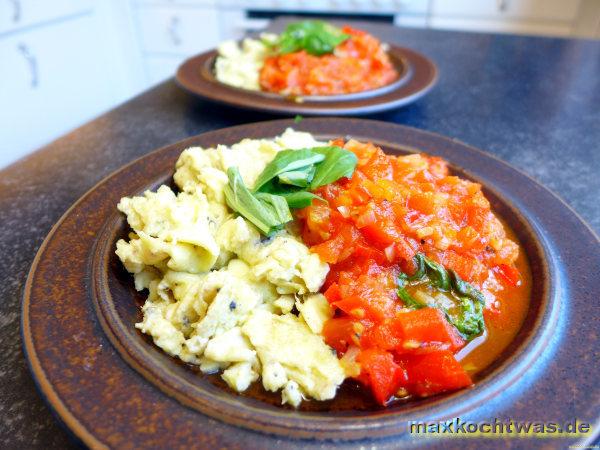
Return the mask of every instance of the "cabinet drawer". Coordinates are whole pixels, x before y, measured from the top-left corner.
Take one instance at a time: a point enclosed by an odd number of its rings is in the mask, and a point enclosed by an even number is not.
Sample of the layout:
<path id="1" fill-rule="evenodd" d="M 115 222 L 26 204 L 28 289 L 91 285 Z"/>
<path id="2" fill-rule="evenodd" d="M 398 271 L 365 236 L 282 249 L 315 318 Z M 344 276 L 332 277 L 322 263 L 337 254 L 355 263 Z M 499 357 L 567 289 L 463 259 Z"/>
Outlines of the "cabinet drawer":
<path id="1" fill-rule="evenodd" d="M 220 36 L 217 10 L 208 8 L 161 7 L 138 8 L 138 22 L 141 33 L 143 47 L 146 52 L 180 54 L 180 55 L 189 55 L 213 48 L 221 41 Z"/>
<path id="2" fill-rule="evenodd" d="M 11 161 L 57 137 L 109 107 L 114 99 L 107 74 L 109 68 L 99 56 L 100 34 L 95 29 L 96 23 L 93 17 L 87 16 L 9 37 L 0 41 L 0 60 L 4 66 L 0 73 L 0 123 L 11 125 L 2 127 L 2 138 L 0 142 L 0 167 Z"/>
<path id="3" fill-rule="evenodd" d="M 539 20 L 550 20 L 571 21 L 576 17 L 579 6 L 579 0 L 476 0 L 432 0 L 432 13 L 434 17 L 475 17 L 493 19 L 509 18 Z"/>
<path id="4" fill-rule="evenodd" d="M 43 22 L 92 10 L 92 0 L 86 0 L 0 0 L 0 33 L 17 30 L 17 29 Z"/>

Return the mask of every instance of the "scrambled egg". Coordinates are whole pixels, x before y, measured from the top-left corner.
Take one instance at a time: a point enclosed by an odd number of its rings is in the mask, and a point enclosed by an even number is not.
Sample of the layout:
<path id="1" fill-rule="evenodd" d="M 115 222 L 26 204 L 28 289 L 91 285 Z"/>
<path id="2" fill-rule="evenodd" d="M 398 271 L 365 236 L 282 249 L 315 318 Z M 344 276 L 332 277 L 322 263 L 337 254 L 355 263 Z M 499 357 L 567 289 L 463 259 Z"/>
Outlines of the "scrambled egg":
<path id="1" fill-rule="evenodd" d="M 215 74 L 218 81 L 236 87 L 252 90 L 260 90 L 259 75 L 265 60 L 269 54 L 269 43 L 274 43 L 278 36 L 274 34 L 262 33 L 259 40 L 248 38 L 243 40 L 241 46 L 236 42 L 232 40 L 221 43 L 218 48 L 218 56 L 215 63 Z"/>
<path id="2" fill-rule="evenodd" d="M 228 210 L 222 190 L 228 181 L 226 173 L 228 167 L 237 166 L 246 185 L 252 187 L 258 176 L 279 151 L 288 148 L 303 148 L 321 145 L 309 134 L 288 130 L 273 140 L 244 140 L 229 147 L 222 145 L 210 149 L 190 148 L 184 151 L 177 162 L 174 179 L 181 192 L 176 193 L 163 184 L 156 192 L 146 191 L 143 196 L 121 199 L 118 207 L 126 216 L 133 231 L 127 240 L 118 240 L 116 253 L 128 271 L 133 274 L 137 290 L 148 290 L 148 297 L 142 309 L 144 318 L 136 327 L 153 338 L 156 345 L 169 354 L 189 363 L 198 365 L 203 372 L 223 371 L 221 376 L 232 389 L 242 392 L 261 377 L 265 390 L 282 392 L 282 402 L 297 406 L 304 398 L 331 399 L 346 375 L 333 350 L 325 344 L 320 334 L 324 324 L 333 314 L 328 302 L 319 292 L 329 268 L 289 230 L 283 230 L 269 238 L 262 237 L 252 224 Z"/>

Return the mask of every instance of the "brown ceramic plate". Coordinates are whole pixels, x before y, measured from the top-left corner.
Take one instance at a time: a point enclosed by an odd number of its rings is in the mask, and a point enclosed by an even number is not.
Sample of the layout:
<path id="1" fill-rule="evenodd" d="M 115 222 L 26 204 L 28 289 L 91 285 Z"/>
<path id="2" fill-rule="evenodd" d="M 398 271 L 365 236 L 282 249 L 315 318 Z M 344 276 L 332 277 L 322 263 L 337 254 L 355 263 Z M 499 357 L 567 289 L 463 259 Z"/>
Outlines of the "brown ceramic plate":
<path id="1" fill-rule="evenodd" d="M 369 114 L 399 107 L 411 103 L 427 93 L 434 85 L 437 79 L 437 68 L 431 60 L 421 54 L 406 48 L 390 45 L 388 53 L 400 76 L 395 81 L 388 85 L 380 88 L 352 94 L 325 96 L 305 96 L 299 101 L 276 94 L 237 88 L 222 83 L 214 77 L 214 63 L 218 53 L 213 50 L 188 59 L 177 69 L 176 80 L 185 90 L 202 97 L 213 101 L 247 109 L 252 109 L 283 114 L 330 115 L 346 115 Z"/>
<path id="2" fill-rule="evenodd" d="M 407 430 L 408 421 L 436 421 L 459 417 L 463 420 L 550 420 L 562 423 L 576 419 L 597 425 L 600 414 L 600 387 L 597 377 L 599 315 L 597 303 L 600 256 L 598 238 L 563 201 L 527 176 L 485 153 L 454 140 L 415 129 L 382 122 L 353 119 L 307 119 L 298 124 L 285 120 L 245 125 L 206 133 L 161 149 L 131 163 L 96 185 L 65 214 L 47 237 L 34 262 L 25 287 L 22 322 L 24 347 L 35 381 L 51 408 L 80 441 L 91 447 L 158 448 L 305 448 L 373 446 L 446 447 L 447 440 L 412 437 Z M 420 151 L 448 159 L 455 173 L 482 183 L 495 210 L 515 230 L 527 253 L 534 279 L 531 303 L 524 325 L 513 342 L 492 366 L 480 373 L 473 388 L 381 409 L 368 404 L 358 409 L 357 392 L 344 388 L 336 399 L 313 409 L 310 402 L 299 412 L 277 405 L 274 399 L 255 390 L 240 396 L 226 389 L 216 378 L 202 376 L 159 350 L 132 326 L 141 318 L 139 307 L 143 299 L 133 288 L 133 282 L 114 255 L 115 241 L 127 231 L 124 218 L 116 210 L 118 200 L 170 182 L 179 152 L 192 145 L 210 146 L 235 143 L 244 138 L 274 137 L 289 126 L 311 132 L 321 139 L 349 136 L 374 142 L 392 155 Z M 547 449 L 589 444 L 594 435 L 544 440 Z M 523 441 L 492 439 L 484 442 L 488 448 L 519 447 Z M 482 442 L 472 438 L 460 443 L 463 448 L 481 448 Z"/>

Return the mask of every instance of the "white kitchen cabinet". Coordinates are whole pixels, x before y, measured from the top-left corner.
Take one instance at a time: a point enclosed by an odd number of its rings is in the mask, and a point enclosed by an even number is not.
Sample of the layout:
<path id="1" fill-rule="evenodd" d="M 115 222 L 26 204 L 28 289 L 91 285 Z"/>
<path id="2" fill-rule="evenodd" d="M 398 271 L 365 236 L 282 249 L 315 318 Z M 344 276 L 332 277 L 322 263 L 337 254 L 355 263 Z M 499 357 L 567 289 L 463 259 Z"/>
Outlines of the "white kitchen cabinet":
<path id="1" fill-rule="evenodd" d="M 455 30 L 479 32 L 506 33 L 553 36 L 570 36 L 572 29 L 572 24 L 555 21 L 508 20 L 488 19 L 481 18 L 476 20 L 470 19 L 451 17 L 432 17 L 429 21 L 429 27 L 440 29 Z"/>
<path id="2" fill-rule="evenodd" d="M 0 41 L 0 59 L 4 68 L 0 71 L 0 121 L 2 125 L 0 143 L 0 167 L 19 158 L 24 153 L 42 145 L 98 114 L 101 110 L 110 108 L 115 100 L 110 85 L 106 63 L 98 51 L 100 37 L 96 30 L 94 18 L 90 14 L 55 26 L 49 26 L 10 36 Z"/>
<path id="3" fill-rule="evenodd" d="M 165 7 L 148 6 L 136 9 L 142 47 L 145 53 L 157 53 L 189 55 L 209 49 L 218 45 L 221 39 L 219 27 L 219 19 L 217 10 L 212 8 L 193 8 L 181 6 Z"/>
<path id="4" fill-rule="evenodd" d="M 239 39 L 248 32 L 262 29 L 269 22 L 265 17 L 249 17 L 248 10 L 292 12 L 297 11 L 343 14 L 378 14 L 393 16 L 395 25 L 403 26 L 563 36 L 600 37 L 600 0 L 0 0 L 0 130 L 0 163 L 1 167 L 131 96 L 175 74 L 177 67 L 185 58 L 216 46 L 224 39 Z"/>
<path id="5" fill-rule="evenodd" d="M 183 62 L 184 58 L 176 56 L 150 56 L 145 59 L 145 67 L 147 75 L 147 80 L 150 86 L 156 84 L 174 76 L 179 65 Z"/>
<path id="6" fill-rule="evenodd" d="M 0 0 L 0 34 L 12 31 L 50 21 L 66 17 L 90 12 L 92 8 L 92 0 Z"/>
<path id="7" fill-rule="evenodd" d="M 514 19 L 543 21 L 544 20 L 572 21 L 577 15 L 580 1 L 574 0 L 459 0 L 431 0 L 431 13 L 433 17 L 443 17 L 468 18 L 489 20 Z"/>
<path id="8" fill-rule="evenodd" d="M 550 0 L 431 0 L 431 9 L 428 24 L 434 28 L 475 31 L 560 36 L 569 36 L 572 32 L 580 10 L 580 1 Z"/>

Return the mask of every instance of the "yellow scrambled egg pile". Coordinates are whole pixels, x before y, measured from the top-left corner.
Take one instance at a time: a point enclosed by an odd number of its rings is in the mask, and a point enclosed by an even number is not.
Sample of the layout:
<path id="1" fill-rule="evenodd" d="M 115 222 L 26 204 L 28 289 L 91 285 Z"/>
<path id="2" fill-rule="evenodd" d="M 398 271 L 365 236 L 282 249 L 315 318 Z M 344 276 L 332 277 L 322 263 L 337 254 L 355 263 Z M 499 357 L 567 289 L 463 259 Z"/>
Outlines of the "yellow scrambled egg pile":
<path id="1" fill-rule="evenodd" d="M 118 207 L 126 216 L 132 231 L 128 240 L 118 240 L 116 253 L 128 271 L 134 275 L 136 290 L 148 289 L 149 295 L 143 307 L 143 320 L 135 326 L 153 338 L 155 344 L 169 354 L 189 363 L 198 365 L 206 373 L 222 371 L 222 377 L 233 390 L 243 391 L 260 377 L 265 390 L 281 391 L 282 402 L 296 406 L 305 398 L 332 399 L 346 375 L 333 350 L 325 344 L 320 334 L 324 323 L 333 313 L 326 299 L 319 292 L 329 268 L 289 230 L 284 230 L 269 239 L 262 237 L 252 224 L 231 212 L 225 203 L 223 188 L 228 182 L 227 167 L 237 166 L 246 185 L 252 186 L 258 176 L 279 151 L 288 148 L 304 148 L 322 145 L 309 134 L 288 130 L 273 140 L 244 140 L 234 145 L 205 149 L 195 147 L 184 150 L 177 163 L 174 179 L 181 192 L 176 193 L 163 184 L 156 192 L 146 191 L 143 196 L 121 199 Z"/>
<path id="2" fill-rule="evenodd" d="M 259 79 L 261 70 L 265 60 L 269 55 L 271 51 L 270 47 L 264 43 L 274 43 L 277 39 L 277 35 L 268 33 L 261 33 L 260 40 L 249 38 L 244 39 L 240 45 L 235 41 L 231 40 L 221 43 L 218 48 L 218 56 L 215 63 L 215 75 L 218 81 L 236 87 L 257 91 L 261 89 Z"/>

